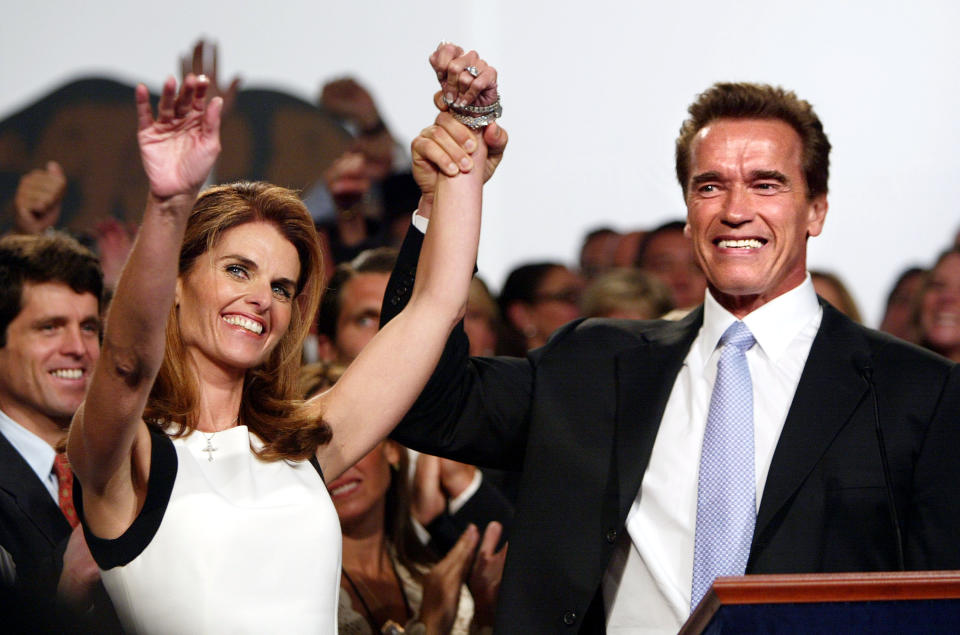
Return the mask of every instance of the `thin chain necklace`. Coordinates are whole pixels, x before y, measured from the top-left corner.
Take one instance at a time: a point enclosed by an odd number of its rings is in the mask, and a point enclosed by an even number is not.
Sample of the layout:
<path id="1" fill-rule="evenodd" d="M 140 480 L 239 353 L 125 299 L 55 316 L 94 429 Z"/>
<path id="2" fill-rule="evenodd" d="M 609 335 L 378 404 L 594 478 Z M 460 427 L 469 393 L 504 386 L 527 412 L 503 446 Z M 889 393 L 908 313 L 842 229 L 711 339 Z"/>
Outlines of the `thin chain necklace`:
<path id="1" fill-rule="evenodd" d="M 220 430 L 215 430 L 208 436 L 206 432 L 197 429 L 206 441 L 206 446 L 201 451 L 208 454 L 208 462 L 212 462 L 214 460 L 213 453 L 219 449 L 217 447 L 213 446 L 212 441 L 214 437 L 217 433 L 230 427 L 237 423 L 239 419 L 239 414 L 229 425 Z"/>
<path id="2" fill-rule="evenodd" d="M 344 566 L 342 569 L 342 573 L 360 602 L 366 615 L 366 618 L 374 633 L 381 633 L 381 627 L 376 622 L 373 612 L 367 602 L 360 590 L 357 584 L 349 574 Z M 412 611 L 403 584 L 396 567 L 393 557 L 388 556 L 394 576 L 404 604 L 406 617 L 408 621 L 412 616 Z M 362 579 L 357 580 L 373 601 L 377 599 L 376 595 L 363 583 Z M 377 603 L 377 608 L 382 604 Z"/>

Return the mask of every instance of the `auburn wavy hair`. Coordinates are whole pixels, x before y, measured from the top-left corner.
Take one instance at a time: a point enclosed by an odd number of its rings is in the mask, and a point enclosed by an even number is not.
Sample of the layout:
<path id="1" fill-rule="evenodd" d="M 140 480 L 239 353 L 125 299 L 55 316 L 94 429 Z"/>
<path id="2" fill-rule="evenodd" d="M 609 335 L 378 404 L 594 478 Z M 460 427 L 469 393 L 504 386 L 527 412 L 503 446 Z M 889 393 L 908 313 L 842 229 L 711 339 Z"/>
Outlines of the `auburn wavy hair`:
<path id="1" fill-rule="evenodd" d="M 264 363 L 246 371 L 238 421 L 263 439 L 264 447 L 257 453 L 262 460 L 306 460 L 333 437 L 330 429 L 324 420 L 307 419 L 298 388 L 298 381 L 303 343 L 316 313 L 322 289 L 322 261 L 318 237 L 311 218 L 295 191 L 262 182 L 240 182 L 208 188 L 198 197 L 187 225 L 179 258 L 178 275 L 184 278 L 201 256 L 214 247 L 227 230 L 251 222 L 270 222 L 294 246 L 299 256 L 300 270 L 288 329 Z M 164 429 L 175 437 L 188 435 L 196 426 L 200 392 L 199 380 L 186 352 L 181 333 L 178 308 L 173 306 L 167 323 L 165 356 L 144 412 L 145 420 Z"/>

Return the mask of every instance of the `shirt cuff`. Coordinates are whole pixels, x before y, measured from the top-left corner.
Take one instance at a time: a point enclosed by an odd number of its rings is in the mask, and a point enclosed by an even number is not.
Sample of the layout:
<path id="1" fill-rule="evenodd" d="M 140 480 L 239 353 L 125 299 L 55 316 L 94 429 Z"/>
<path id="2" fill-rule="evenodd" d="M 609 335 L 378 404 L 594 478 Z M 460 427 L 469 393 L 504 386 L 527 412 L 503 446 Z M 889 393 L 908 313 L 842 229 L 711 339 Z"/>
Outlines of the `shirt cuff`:
<path id="1" fill-rule="evenodd" d="M 456 497 L 448 500 L 448 510 L 451 515 L 456 514 L 469 500 L 478 490 L 482 481 L 482 473 L 480 469 L 475 469 L 473 481 Z"/>
<path id="2" fill-rule="evenodd" d="M 412 217 L 412 223 L 414 227 L 422 233 L 425 234 L 429 223 L 429 219 L 425 217 L 419 215 L 419 210 L 414 210 Z"/>
<path id="3" fill-rule="evenodd" d="M 429 533 L 423 525 L 411 514 L 409 517 L 414 534 L 420 543 L 425 546 L 429 544 L 431 537 Z"/>

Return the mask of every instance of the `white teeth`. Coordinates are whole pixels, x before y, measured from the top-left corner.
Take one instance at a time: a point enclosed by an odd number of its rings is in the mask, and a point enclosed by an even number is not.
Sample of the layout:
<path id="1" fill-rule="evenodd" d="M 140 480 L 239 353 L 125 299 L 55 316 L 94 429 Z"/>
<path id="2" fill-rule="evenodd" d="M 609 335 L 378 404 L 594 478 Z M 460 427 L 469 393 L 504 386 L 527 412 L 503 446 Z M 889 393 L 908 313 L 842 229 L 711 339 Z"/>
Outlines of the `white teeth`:
<path id="1" fill-rule="evenodd" d="M 258 335 L 263 331 L 263 325 L 256 321 L 237 315 L 230 315 L 223 317 L 223 320 L 229 324 L 239 326 Z"/>
<path id="2" fill-rule="evenodd" d="M 350 482 L 331 490 L 331 496 L 337 496 L 346 493 L 355 489 L 360 485 L 357 481 L 352 481 Z"/>
<path id="3" fill-rule="evenodd" d="M 81 379 L 83 375 L 83 369 L 73 368 L 75 369 L 59 369 L 51 371 L 52 375 L 59 378 L 72 380 Z"/>
<path id="4" fill-rule="evenodd" d="M 754 239 L 743 239 L 739 240 L 720 240 L 717 245 L 721 248 L 739 248 L 758 249 L 764 245 L 760 240 Z"/>

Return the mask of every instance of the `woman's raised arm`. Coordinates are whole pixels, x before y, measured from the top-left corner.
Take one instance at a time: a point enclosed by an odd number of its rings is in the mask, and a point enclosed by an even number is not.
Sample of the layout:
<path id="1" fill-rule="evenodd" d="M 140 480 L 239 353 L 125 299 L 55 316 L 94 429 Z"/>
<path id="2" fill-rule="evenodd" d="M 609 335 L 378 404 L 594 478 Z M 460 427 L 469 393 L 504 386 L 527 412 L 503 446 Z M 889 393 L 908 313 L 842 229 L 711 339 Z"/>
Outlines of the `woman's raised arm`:
<path id="1" fill-rule="evenodd" d="M 86 517 L 92 529 L 104 538 L 118 535 L 134 520 L 145 492 L 149 465 L 149 435 L 141 416 L 164 355 L 166 323 L 175 292 L 180 248 L 187 220 L 199 191 L 220 151 L 219 130 L 222 101 L 218 98 L 206 105 L 207 78 L 188 75 L 178 93 L 175 79 L 169 78 L 164 84 L 155 119 L 152 112 L 146 87 L 140 84 L 136 90 L 139 148 L 150 188 L 142 225 L 122 273 L 107 317 L 100 360 L 92 376 L 86 400 L 76 414 L 68 440 L 68 452 L 75 471 L 83 486 Z"/>
<path id="2" fill-rule="evenodd" d="M 454 326 L 462 317 L 475 264 L 479 238 L 482 194 L 485 170 L 472 167 L 487 165 L 488 148 L 484 134 L 467 129 L 446 113 L 441 113 L 436 124 L 425 130 L 413 145 L 414 164 L 436 181 L 429 224 L 419 262 L 415 285 L 409 303 L 400 314 L 383 328 L 364 349 L 333 388 L 309 404 L 333 429 L 333 441 L 317 452 L 328 482 L 365 454 L 392 430 L 413 403 L 432 373 Z M 461 73 L 469 79 L 461 82 L 459 93 L 483 94 L 483 87 L 469 81 L 496 86 L 496 72 L 471 52 L 465 64 L 482 68 L 476 75 Z M 462 162 L 459 169 L 449 161 L 462 147 L 469 152 L 469 167 Z M 502 130 L 492 129 L 491 136 L 506 141 L 506 134 Z M 461 54 L 448 61 L 450 65 L 465 63 Z M 417 178 L 426 196 L 424 179 Z"/>

